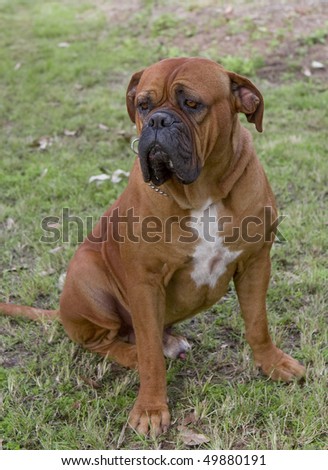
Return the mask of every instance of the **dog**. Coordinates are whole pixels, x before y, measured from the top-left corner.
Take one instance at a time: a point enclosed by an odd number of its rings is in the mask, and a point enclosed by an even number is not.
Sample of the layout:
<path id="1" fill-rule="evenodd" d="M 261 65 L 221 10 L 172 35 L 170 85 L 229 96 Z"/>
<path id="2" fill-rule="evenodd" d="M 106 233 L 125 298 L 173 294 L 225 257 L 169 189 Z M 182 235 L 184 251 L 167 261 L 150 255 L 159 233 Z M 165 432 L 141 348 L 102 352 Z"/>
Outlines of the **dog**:
<path id="1" fill-rule="evenodd" d="M 253 147 L 251 135 L 238 119 L 241 112 L 261 133 L 264 107 L 263 96 L 251 81 L 206 58 L 176 58 L 163 60 L 133 75 L 127 90 L 126 100 L 128 114 L 136 126 L 139 138 L 138 155 L 125 190 L 115 203 L 107 210 L 92 232 L 78 248 L 69 266 L 58 312 L 5 304 L 0 305 L 1 312 L 11 315 L 24 315 L 33 319 L 58 316 L 69 337 L 89 350 L 113 359 L 123 366 L 137 369 L 140 377 L 140 390 L 129 417 L 129 425 L 142 435 L 152 434 L 156 436 L 168 429 L 170 420 L 167 398 L 165 357 L 184 357 L 190 347 L 186 339 L 172 334 L 171 326 L 207 309 L 215 303 L 226 293 L 229 281 L 233 279 L 245 324 L 245 333 L 256 363 L 266 375 L 275 380 L 290 381 L 304 376 L 306 368 L 274 345 L 269 334 L 266 311 L 266 296 L 270 275 L 270 251 L 275 235 L 277 214 L 273 193 Z"/>

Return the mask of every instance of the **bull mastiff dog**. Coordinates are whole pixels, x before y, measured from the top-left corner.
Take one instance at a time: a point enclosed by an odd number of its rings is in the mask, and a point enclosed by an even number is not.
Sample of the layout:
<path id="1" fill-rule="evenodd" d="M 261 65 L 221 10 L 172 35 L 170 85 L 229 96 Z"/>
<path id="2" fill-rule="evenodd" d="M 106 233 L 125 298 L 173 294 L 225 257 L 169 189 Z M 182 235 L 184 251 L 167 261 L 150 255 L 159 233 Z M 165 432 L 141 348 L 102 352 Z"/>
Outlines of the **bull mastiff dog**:
<path id="1" fill-rule="evenodd" d="M 240 123 L 238 113 L 244 113 L 261 133 L 264 105 L 262 95 L 251 81 L 205 58 L 177 58 L 163 60 L 133 75 L 129 84 L 126 97 L 129 116 L 136 125 L 139 138 L 138 155 L 125 191 L 105 213 L 92 232 L 78 249 L 70 264 L 58 312 L 1 304 L 1 311 L 12 315 L 21 314 L 34 318 L 58 315 L 69 337 L 91 351 L 110 357 L 123 366 L 139 369 L 140 385 L 138 396 L 129 417 L 129 423 L 138 433 L 158 435 L 170 426 L 167 394 L 165 357 L 183 356 L 190 347 L 183 337 L 171 335 L 170 326 L 210 307 L 226 293 L 229 282 L 233 278 L 245 324 L 246 338 L 252 350 L 255 362 L 273 380 L 289 381 L 304 376 L 305 368 L 273 344 L 268 329 L 266 310 L 266 296 L 270 274 L 270 250 L 274 237 L 276 214 L 274 198 L 263 169 L 255 153 L 250 133 Z"/>

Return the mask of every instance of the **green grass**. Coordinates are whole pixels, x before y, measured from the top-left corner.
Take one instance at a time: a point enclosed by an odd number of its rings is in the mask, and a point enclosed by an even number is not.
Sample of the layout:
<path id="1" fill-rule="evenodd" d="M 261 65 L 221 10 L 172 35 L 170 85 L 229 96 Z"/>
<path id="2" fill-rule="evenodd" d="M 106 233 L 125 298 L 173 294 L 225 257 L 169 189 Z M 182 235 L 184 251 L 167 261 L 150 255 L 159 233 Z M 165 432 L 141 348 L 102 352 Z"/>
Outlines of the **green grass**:
<path id="1" fill-rule="evenodd" d="M 195 421 L 189 426 L 210 439 L 202 448 L 214 449 L 327 449 L 327 343 L 327 218 L 325 214 L 327 179 L 327 87 L 320 81 L 291 76 L 278 84 L 256 79 L 256 72 L 262 65 L 262 50 L 248 56 L 241 51 L 234 56 L 227 54 L 221 61 L 237 72 L 250 74 L 265 96 L 265 133 L 254 135 L 257 151 L 271 182 L 281 213 L 288 216 L 280 227 L 287 242 L 275 245 L 272 255 L 273 270 L 268 302 L 271 329 L 275 342 L 308 366 L 308 376 L 305 385 L 273 383 L 262 377 L 252 364 L 236 299 L 232 290 L 218 306 L 179 327 L 193 343 L 193 349 L 186 362 L 168 361 L 169 395 L 173 424 L 169 433 L 156 440 L 141 438 L 124 427 L 138 390 L 138 375 L 92 355 L 69 341 L 58 323 L 35 324 L 21 320 L 0 319 L 1 345 L 1 363 L 0 372 L 1 406 L 0 438 L 4 449 L 113 449 L 186 448 L 178 427 L 191 412 Z M 135 131 L 125 111 L 125 89 L 133 72 L 165 56 L 201 53 L 216 60 L 219 55 L 212 44 L 188 50 L 188 37 L 195 39 L 197 29 L 160 10 L 157 15 L 148 15 L 154 8 L 151 2 L 144 2 L 144 8 L 131 13 L 126 21 L 118 23 L 96 2 L 69 0 L 60 2 L 17 0 L 0 0 L 0 56 L 1 194 L 0 209 L 1 239 L 1 296 L 3 300 L 49 308 L 58 307 L 58 281 L 76 248 L 76 234 L 73 229 L 70 243 L 40 244 L 42 218 L 51 215 L 59 217 L 64 207 L 85 220 L 89 215 L 97 219 L 122 191 L 126 183 L 87 184 L 90 176 L 120 168 L 128 171 L 134 158 L 128 143 Z M 304 44 L 320 43 L 326 39 L 317 26 Z M 34 143 L 45 135 L 51 144 L 43 152 Z M 65 135 L 66 130 L 78 131 L 75 137 Z M 200 15 L 200 10 L 190 8 L 189 14 Z M 99 128 L 99 124 L 107 125 L 108 131 Z"/>

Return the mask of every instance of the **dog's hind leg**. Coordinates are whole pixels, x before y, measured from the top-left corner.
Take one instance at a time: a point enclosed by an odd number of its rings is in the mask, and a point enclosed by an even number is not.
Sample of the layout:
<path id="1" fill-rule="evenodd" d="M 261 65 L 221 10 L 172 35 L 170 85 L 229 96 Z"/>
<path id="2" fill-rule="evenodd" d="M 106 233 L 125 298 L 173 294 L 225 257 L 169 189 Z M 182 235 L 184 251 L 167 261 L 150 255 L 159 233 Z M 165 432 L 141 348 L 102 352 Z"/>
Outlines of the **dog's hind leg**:
<path id="1" fill-rule="evenodd" d="M 112 286 L 99 252 L 84 250 L 81 254 L 77 252 L 69 269 L 60 302 L 60 319 L 69 337 L 90 351 L 109 357 L 125 367 L 137 368 L 137 357 L 136 346 L 125 341 L 119 336 L 125 325 L 120 315 L 121 308 L 112 292 Z"/>
<path id="2" fill-rule="evenodd" d="M 163 352 L 165 357 L 172 359 L 178 358 L 184 360 L 188 352 L 191 348 L 191 346 L 187 340 L 187 339 L 182 336 L 178 335 L 172 334 L 172 332 L 169 328 L 168 330 L 164 331 L 163 340 Z"/>
<path id="3" fill-rule="evenodd" d="M 105 328 L 96 325 L 92 323 L 80 323 L 79 325 L 79 329 L 78 338 L 74 338 L 74 332 L 72 335 L 71 325 L 64 325 L 67 332 L 72 339 L 80 343 L 85 348 L 92 352 L 97 353 L 105 357 L 112 359 L 122 366 L 129 368 L 137 368 L 137 359 L 136 346 L 122 340 L 119 335 L 119 329 L 112 324 L 108 324 Z"/>

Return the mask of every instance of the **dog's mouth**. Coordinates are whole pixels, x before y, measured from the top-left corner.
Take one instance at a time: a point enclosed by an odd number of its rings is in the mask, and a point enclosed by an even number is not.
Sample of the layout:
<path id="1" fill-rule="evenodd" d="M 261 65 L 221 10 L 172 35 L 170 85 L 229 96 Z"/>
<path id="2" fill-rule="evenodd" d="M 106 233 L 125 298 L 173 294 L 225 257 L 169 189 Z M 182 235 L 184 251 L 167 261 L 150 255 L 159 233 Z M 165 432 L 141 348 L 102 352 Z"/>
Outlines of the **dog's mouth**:
<path id="1" fill-rule="evenodd" d="M 162 184 L 169 179 L 175 174 L 175 170 L 173 162 L 169 155 L 158 145 L 156 144 L 150 151 L 147 158 L 148 169 L 149 173 L 149 177 L 153 184 L 158 186 Z"/>
<path id="2" fill-rule="evenodd" d="M 145 182 L 151 181 L 155 186 L 160 186 L 168 180 L 172 178 L 183 184 L 190 184 L 195 180 L 198 174 L 183 171 L 179 166 L 174 164 L 172 157 L 162 149 L 159 145 L 155 145 L 150 151 L 146 159 L 146 165 L 142 163 L 141 167 L 144 168 L 143 175 Z"/>
<path id="3" fill-rule="evenodd" d="M 169 126 L 156 126 L 145 123 L 140 136 L 139 147 L 139 159 L 144 181 L 151 182 L 156 186 L 160 186 L 168 180 L 173 178 L 180 183 L 185 184 L 190 184 L 198 177 L 200 170 L 200 166 L 197 159 L 193 154 L 193 149 L 190 135 L 188 130 L 182 121 L 177 116 L 173 115 Z M 160 116 L 167 116 L 162 112 Z M 152 116 L 156 117 L 156 111 Z"/>

